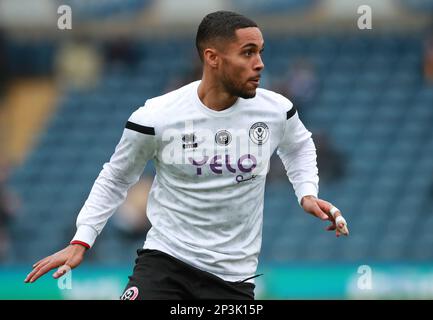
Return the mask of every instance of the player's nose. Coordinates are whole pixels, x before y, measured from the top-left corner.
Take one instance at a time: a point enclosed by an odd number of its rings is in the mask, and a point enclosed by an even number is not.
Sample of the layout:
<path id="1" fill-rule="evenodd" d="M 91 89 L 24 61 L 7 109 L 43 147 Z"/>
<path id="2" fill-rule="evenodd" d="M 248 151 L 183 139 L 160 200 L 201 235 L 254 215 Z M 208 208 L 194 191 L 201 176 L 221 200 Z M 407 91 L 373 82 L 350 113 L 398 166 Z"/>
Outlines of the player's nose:
<path id="1" fill-rule="evenodd" d="M 253 67 L 255 71 L 262 71 L 260 70 L 264 69 L 264 64 L 262 59 L 260 55 L 257 55 L 257 58 L 255 62 L 254 67 Z"/>

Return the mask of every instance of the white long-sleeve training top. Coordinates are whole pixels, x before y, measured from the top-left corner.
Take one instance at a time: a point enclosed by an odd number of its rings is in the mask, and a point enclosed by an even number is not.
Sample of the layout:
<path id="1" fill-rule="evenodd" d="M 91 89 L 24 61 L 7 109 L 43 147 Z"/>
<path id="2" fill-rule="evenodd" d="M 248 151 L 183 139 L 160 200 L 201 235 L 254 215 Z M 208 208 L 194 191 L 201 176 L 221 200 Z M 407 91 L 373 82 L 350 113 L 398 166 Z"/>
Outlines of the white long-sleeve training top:
<path id="1" fill-rule="evenodd" d="M 156 174 L 148 199 L 147 214 L 152 226 L 146 237 L 144 248 L 160 250 L 197 268 L 211 273 L 227 281 L 238 281 L 254 276 L 257 268 L 262 236 L 262 224 L 265 181 L 270 157 L 276 149 L 284 165 L 299 202 L 306 195 L 318 195 L 318 172 L 316 162 L 316 150 L 310 133 L 304 126 L 291 102 L 283 96 L 268 90 L 258 89 L 255 97 L 250 99 L 239 98 L 233 106 L 222 111 L 215 111 L 205 106 L 197 95 L 199 80 L 162 96 L 147 100 L 144 106 L 135 111 L 128 120 L 121 138 L 109 162 L 105 163 L 91 190 L 89 195 L 77 218 L 77 231 L 73 239 L 92 246 L 109 218 L 125 200 L 128 188 L 137 182 L 148 160 L 154 160 Z"/>

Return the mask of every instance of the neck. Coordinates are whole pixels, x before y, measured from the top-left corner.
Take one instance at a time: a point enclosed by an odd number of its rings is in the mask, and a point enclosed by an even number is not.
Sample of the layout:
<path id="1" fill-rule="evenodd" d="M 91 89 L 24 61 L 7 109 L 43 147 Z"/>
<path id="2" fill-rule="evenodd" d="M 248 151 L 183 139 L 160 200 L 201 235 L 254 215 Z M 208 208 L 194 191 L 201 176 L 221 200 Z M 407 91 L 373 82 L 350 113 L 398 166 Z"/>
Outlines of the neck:
<path id="1" fill-rule="evenodd" d="M 221 83 L 217 81 L 213 81 L 204 73 L 200 84 L 198 88 L 198 94 L 199 98 L 205 106 L 213 110 L 217 111 L 221 111 L 229 108 L 237 101 L 238 97 L 230 94 L 223 87 Z"/>

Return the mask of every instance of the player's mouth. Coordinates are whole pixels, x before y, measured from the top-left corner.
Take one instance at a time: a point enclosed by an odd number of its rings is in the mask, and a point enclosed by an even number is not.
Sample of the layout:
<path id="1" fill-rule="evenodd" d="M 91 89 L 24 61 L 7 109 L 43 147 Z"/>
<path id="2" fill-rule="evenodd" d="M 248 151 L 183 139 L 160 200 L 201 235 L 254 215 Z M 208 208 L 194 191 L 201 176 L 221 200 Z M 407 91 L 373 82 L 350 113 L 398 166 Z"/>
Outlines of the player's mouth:
<path id="1" fill-rule="evenodd" d="M 255 76 L 257 77 L 253 77 L 248 80 L 248 81 L 252 83 L 257 87 L 259 86 L 260 80 L 260 76 Z"/>

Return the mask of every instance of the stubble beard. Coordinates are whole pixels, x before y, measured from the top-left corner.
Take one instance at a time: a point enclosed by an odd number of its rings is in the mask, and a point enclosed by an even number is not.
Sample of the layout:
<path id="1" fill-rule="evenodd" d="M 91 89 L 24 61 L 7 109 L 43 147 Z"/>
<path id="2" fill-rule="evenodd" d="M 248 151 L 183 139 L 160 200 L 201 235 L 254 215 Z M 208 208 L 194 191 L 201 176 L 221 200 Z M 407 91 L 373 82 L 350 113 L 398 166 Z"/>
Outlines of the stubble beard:
<path id="1" fill-rule="evenodd" d="M 238 97 L 245 99 L 250 99 L 255 97 L 256 95 L 256 89 L 252 90 L 243 89 L 241 85 L 236 84 L 235 82 L 230 80 L 226 77 L 224 77 L 223 80 L 223 84 L 227 92 L 232 95 Z"/>

